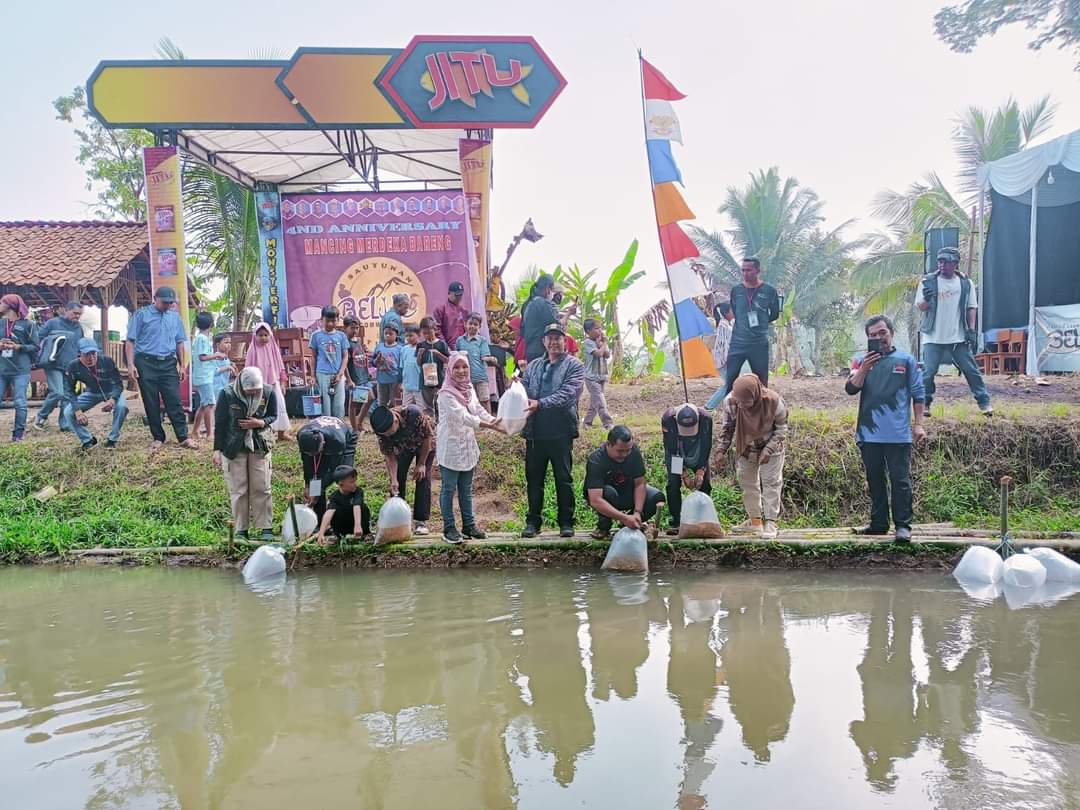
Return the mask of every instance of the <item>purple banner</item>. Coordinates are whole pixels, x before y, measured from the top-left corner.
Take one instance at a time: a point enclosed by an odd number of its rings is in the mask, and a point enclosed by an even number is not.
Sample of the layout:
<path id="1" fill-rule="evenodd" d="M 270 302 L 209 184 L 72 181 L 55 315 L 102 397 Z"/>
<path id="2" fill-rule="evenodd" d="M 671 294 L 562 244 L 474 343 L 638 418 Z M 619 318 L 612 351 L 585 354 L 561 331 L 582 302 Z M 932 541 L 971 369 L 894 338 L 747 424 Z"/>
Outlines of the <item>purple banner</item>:
<path id="1" fill-rule="evenodd" d="M 370 346 L 376 339 L 378 323 L 398 292 L 410 296 L 410 308 L 402 320 L 416 323 L 446 299 L 449 283 L 459 281 L 466 287 L 463 302 L 483 302 L 483 294 L 474 281 L 474 253 L 465 198 L 460 190 L 366 193 L 282 194 L 281 211 L 290 325 L 310 328 L 319 321 L 321 308 L 329 303 L 337 307 L 342 317 L 353 314 L 362 322 Z"/>

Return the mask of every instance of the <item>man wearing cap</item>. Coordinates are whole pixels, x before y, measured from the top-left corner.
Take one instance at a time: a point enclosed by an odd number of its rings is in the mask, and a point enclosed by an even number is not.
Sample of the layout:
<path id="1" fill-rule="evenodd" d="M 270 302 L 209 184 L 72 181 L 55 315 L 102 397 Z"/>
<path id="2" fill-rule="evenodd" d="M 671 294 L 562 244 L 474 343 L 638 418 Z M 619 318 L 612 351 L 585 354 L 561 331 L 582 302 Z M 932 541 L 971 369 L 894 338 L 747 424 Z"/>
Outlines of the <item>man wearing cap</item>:
<path id="1" fill-rule="evenodd" d="M 527 410 L 528 417 L 523 433 L 526 440 L 525 469 L 529 504 L 522 537 L 534 537 L 540 530 L 547 465 L 551 464 L 555 483 L 560 537 L 572 537 L 574 533 L 575 498 L 572 480 L 572 444 L 578 433 L 578 403 L 584 383 L 584 365 L 575 357 L 566 353 L 566 329 L 557 321 L 548 324 L 544 332 L 545 355 L 530 362 L 526 368 L 522 381 L 529 399 Z"/>
<path id="2" fill-rule="evenodd" d="M 104 403 L 102 413 L 112 413 L 112 427 L 105 443 L 105 449 L 112 449 L 116 447 L 122 427 L 128 413 L 122 378 L 113 360 L 109 357 L 99 356 L 99 348 L 91 338 L 80 338 L 77 342 L 77 359 L 68 364 L 64 370 L 65 389 L 64 414 L 66 421 L 73 424 L 76 435 L 81 443 L 81 451 L 87 451 L 96 446 L 98 441 L 88 428 L 87 412 L 98 404 Z M 75 394 L 75 383 L 82 383 L 83 389 L 81 393 Z"/>
<path id="3" fill-rule="evenodd" d="M 357 434 L 344 420 L 330 416 L 321 416 L 311 420 L 297 432 L 297 443 L 301 454 L 307 503 L 321 520 L 326 507 L 327 488 L 334 480 L 334 471 L 340 466 L 354 466 Z"/>
<path id="4" fill-rule="evenodd" d="M 431 417 L 416 405 L 391 408 L 378 404 L 369 412 L 369 421 L 373 430 L 378 436 L 380 450 L 384 457 L 390 481 L 390 495 L 405 498 L 410 466 L 414 465 L 413 477 L 415 482 L 413 509 L 414 535 L 425 535 L 429 533 L 427 522 L 430 516 L 431 498 L 431 475 L 435 454 L 435 424 Z"/>
<path id="5" fill-rule="evenodd" d="M 685 403 L 680 406 L 670 408 L 662 415 L 661 424 L 666 466 L 668 473 L 666 492 L 671 521 L 667 534 L 677 536 L 681 517 L 682 495 L 681 490 L 683 486 L 692 491 L 711 492 L 709 465 L 713 435 L 713 419 L 706 411 L 690 403 Z"/>
<path id="6" fill-rule="evenodd" d="M 159 407 L 162 400 L 180 446 L 194 450 L 197 446 L 188 436 L 187 421 L 181 404 L 179 387 L 186 374 L 185 344 L 187 339 L 184 325 L 180 316 L 173 307 L 177 300 L 177 294 L 171 287 L 163 286 L 155 290 L 153 303 L 138 310 L 128 324 L 126 346 L 129 378 L 138 384 L 153 441 L 150 448 L 152 452 L 158 450 L 166 440 Z"/>
<path id="7" fill-rule="evenodd" d="M 459 337 L 466 333 L 466 320 L 469 313 L 469 309 L 460 305 L 464 294 L 464 285 L 457 280 L 449 284 L 447 301 L 435 308 L 432 314 L 435 320 L 441 335 L 449 347 L 455 347 Z"/>
<path id="8" fill-rule="evenodd" d="M 978 346 L 976 289 L 971 280 L 958 271 L 960 255 L 956 248 L 944 247 L 937 253 L 937 270 L 922 279 L 916 305 L 923 314 L 920 328 L 926 401 L 924 411 L 926 417 L 930 416 L 930 407 L 935 391 L 935 376 L 942 362 L 948 362 L 956 366 L 964 376 L 981 412 L 988 417 L 993 411 L 988 391 L 974 358 Z"/>
<path id="9" fill-rule="evenodd" d="M 382 316 L 376 341 L 384 335 L 387 325 L 393 325 L 400 337 L 405 334 L 403 318 L 409 311 L 410 301 L 409 295 L 402 293 L 393 294 L 392 301 L 392 307 Z"/>

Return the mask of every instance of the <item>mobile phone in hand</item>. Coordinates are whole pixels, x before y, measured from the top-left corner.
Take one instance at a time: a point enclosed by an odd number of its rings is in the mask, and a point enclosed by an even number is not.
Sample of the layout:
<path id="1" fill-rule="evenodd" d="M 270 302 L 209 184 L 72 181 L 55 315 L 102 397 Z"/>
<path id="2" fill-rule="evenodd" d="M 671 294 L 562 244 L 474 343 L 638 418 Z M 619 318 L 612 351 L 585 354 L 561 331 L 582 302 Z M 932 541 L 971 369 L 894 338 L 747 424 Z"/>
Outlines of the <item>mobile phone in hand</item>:
<path id="1" fill-rule="evenodd" d="M 867 342 L 867 348 L 868 352 L 872 352 L 880 354 L 882 350 L 881 340 L 876 338 L 870 338 Z"/>

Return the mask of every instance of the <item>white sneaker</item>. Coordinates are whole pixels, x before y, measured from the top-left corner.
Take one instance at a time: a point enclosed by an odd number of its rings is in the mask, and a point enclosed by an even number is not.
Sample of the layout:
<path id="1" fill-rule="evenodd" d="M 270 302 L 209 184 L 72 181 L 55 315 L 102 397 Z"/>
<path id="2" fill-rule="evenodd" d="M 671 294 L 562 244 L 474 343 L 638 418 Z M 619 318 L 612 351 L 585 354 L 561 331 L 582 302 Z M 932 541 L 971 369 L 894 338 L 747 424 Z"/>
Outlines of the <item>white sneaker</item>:
<path id="1" fill-rule="evenodd" d="M 778 526 L 776 521 L 770 520 L 765 520 L 761 535 L 762 539 L 770 540 L 778 538 Z"/>
<path id="2" fill-rule="evenodd" d="M 425 536 L 430 533 L 428 528 L 424 522 L 417 522 L 414 527 L 414 535 L 421 536 Z"/>

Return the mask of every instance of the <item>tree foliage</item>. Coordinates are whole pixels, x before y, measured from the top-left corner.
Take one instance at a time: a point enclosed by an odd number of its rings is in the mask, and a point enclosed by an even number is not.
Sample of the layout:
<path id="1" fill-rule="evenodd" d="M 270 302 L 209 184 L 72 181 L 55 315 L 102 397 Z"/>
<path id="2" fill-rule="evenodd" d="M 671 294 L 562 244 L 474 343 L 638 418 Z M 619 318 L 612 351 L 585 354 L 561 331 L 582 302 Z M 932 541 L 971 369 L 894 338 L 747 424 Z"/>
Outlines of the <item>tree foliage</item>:
<path id="1" fill-rule="evenodd" d="M 936 33 L 952 50 L 963 53 L 971 52 L 982 38 L 993 35 L 1004 26 L 1019 24 L 1035 34 L 1028 44 L 1034 51 L 1050 45 L 1062 50 L 1072 50 L 1080 54 L 1080 4 L 1075 0 L 966 0 L 960 3 L 944 7 L 936 13 L 934 20 Z M 1080 71 L 1080 59 L 1076 67 Z"/>

